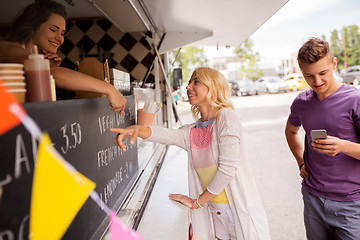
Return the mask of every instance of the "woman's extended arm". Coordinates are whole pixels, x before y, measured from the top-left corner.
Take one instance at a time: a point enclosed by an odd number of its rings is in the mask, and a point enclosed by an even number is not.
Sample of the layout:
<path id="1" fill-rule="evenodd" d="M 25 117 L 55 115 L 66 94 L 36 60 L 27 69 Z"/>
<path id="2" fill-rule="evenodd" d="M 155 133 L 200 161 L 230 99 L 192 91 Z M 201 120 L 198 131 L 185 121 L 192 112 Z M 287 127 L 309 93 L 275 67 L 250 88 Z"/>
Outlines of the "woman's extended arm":
<path id="1" fill-rule="evenodd" d="M 118 133 L 118 134 L 113 142 L 121 148 L 121 149 L 126 150 L 126 146 L 123 142 L 123 139 L 126 138 L 131 137 L 130 142 L 130 144 L 134 144 L 134 141 L 135 143 L 137 137 L 143 138 L 144 139 L 149 138 L 151 134 L 151 130 L 150 127 L 137 125 L 133 125 L 124 129 L 118 128 L 110 128 L 110 131 L 113 132 Z"/>
<path id="2" fill-rule="evenodd" d="M 110 84 L 100 80 L 76 71 L 61 67 L 55 66 L 59 64 L 51 64 L 52 66 L 50 70 L 52 75 L 53 75 L 57 86 L 68 90 L 79 91 L 86 91 L 106 94 L 112 110 L 117 111 L 121 111 L 121 115 L 125 108 L 126 102 L 127 102 L 124 96 L 119 92 Z M 4 41 L 0 45 L 0 62 L 17 63 L 24 63 L 24 60 L 28 58 L 29 52 L 21 47 L 19 43 Z M 55 62 L 54 56 L 50 60 Z"/>
<path id="3" fill-rule="evenodd" d="M 119 92 L 110 84 L 100 80 L 79 72 L 65 68 L 61 67 L 51 67 L 51 72 L 54 77 L 57 86 L 69 90 L 86 91 L 106 94 L 110 104 L 111 109 L 115 111 L 121 111 L 121 115 L 125 108 L 126 100 L 124 96 Z"/>

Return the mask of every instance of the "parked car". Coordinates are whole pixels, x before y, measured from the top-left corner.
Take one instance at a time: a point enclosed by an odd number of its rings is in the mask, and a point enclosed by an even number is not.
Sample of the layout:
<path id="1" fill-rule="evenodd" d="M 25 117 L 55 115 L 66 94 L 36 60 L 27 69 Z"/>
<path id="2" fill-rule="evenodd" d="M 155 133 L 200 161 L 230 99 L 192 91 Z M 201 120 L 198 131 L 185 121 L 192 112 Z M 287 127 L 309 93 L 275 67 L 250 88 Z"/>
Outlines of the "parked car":
<path id="1" fill-rule="evenodd" d="M 275 93 L 284 92 L 288 92 L 289 90 L 288 85 L 280 78 L 276 76 L 265 76 L 267 77 L 262 77 L 258 79 L 255 83 L 259 88 L 259 91 L 262 92 Z"/>
<path id="2" fill-rule="evenodd" d="M 340 74 L 336 72 L 334 72 L 334 78 L 338 81 L 342 83 L 343 81 L 344 83 L 344 80 Z"/>
<path id="3" fill-rule="evenodd" d="M 347 68 L 345 73 L 340 75 L 343 79 L 343 82 L 346 83 L 356 85 L 356 86 L 359 85 L 360 77 L 360 65 L 356 65 Z"/>
<path id="4" fill-rule="evenodd" d="M 283 80 L 288 86 L 289 90 L 293 91 L 302 90 L 308 88 L 310 88 L 309 87 L 306 81 L 302 75 L 300 74 L 295 73 L 291 73 L 284 77 Z"/>
<path id="5" fill-rule="evenodd" d="M 237 80 L 233 81 L 230 81 L 231 85 L 231 95 L 241 96 L 246 95 L 258 95 L 259 92 L 259 88 L 250 80 Z"/>

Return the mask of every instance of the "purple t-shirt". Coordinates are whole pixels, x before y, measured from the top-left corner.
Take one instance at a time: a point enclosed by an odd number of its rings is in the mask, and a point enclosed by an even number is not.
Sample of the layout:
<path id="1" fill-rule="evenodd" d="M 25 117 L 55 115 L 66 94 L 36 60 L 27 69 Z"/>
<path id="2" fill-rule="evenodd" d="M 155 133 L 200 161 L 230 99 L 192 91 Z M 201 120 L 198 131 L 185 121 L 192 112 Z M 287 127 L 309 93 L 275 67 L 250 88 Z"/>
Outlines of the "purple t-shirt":
<path id="1" fill-rule="evenodd" d="M 309 170 L 309 174 L 303 181 L 303 187 L 309 192 L 317 196 L 336 201 L 351 201 L 360 200 L 360 161 L 347 155 L 340 153 L 332 157 L 314 150 L 311 145 L 311 140 L 310 131 L 314 129 L 326 129 L 328 135 L 360 144 L 360 91 L 349 85 L 343 84 L 339 89 L 323 100 L 319 100 L 315 92 L 311 89 L 299 94 L 292 104 L 291 111 L 288 120 L 292 125 L 297 126 L 302 125 L 306 133 L 304 145 L 305 147 L 303 158 L 306 166 Z"/>

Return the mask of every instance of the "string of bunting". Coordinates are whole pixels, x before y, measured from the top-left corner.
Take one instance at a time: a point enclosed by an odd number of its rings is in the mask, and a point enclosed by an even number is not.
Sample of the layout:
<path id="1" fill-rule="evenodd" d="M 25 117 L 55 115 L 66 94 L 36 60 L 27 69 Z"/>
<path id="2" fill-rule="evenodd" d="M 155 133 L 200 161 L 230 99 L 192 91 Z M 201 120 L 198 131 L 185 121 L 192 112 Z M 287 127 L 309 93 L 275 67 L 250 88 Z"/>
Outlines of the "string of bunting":
<path id="1" fill-rule="evenodd" d="M 8 131 L 21 123 L 23 124 L 27 131 L 39 141 L 38 153 L 35 165 L 32 188 L 30 214 L 30 230 L 29 239 L 61 239 L 78 212 L 89 196 L 110 218 L 110 240 L 117 240 L 122 239 L 127 240 L 142 240 L 143 237 L 127 226 L 118 218 L 115 211 L 110 209 L 100 198 L 97 192 L 94 191 L 96 184 L 76 170 L 75 167 L 65 160 L 57 151 L 54 147 L 47 133 L 42 133 L 39 127 L 33 119 L 29 117 L 22 106 L 3 84 L 0 79 L 0 114 L 4 120 L 0 125 L 0 135 Z M 52 179 L 51 183 L 43 179 Z"/>

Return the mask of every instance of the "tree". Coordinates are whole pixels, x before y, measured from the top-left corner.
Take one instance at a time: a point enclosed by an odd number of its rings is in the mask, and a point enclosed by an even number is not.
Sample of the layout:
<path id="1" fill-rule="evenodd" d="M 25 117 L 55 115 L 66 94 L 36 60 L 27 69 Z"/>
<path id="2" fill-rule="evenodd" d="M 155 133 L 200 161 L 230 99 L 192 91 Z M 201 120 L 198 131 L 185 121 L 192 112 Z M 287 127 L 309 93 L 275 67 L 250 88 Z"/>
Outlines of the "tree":
<path id="1" fill-rule="evenodd" d="M 186 47 L 170 51 L 169 54 L 169 59 L 170 65 L 174 65 L 174 67 L 182 67 L 183 81 L 186 81 L 185 82 L 189 80 L 191 76 L 189 75 L 191 74 L 193 69 L 198 68 L 196 67 L 206 66 L 207 60 L 204 53 L 204 49 L 192 46 L 186 46 Z M 172 80 L 172 74 L 170 74 L 171 82 Z"/>
<path id="2" fill-rule="evenodd" d="M 253 45 L 253 42 L 249 39 L 247 39 L 237 47 L 234 51 L 235 54 L 240 58 L 241 64 L 240 70 L 242 74 L 245 78 L 252 79 L 256 79 L 262 76 L 263 74 L 262 70 L 259 69 L 257 65 L 260 59 L 259 53 L 258 52 L 254 53 L 252 49 Z"/>
<path id="3" fill-rule="evenodd" d="M 341 70 L 345 68 L 345 56 L 346 60 L 347 66 L 360 65 L 360 38 L 359 27 L 356 25 L 352 25 L 341 28 L 343 29 L 340 32 L 336 29 L 331 32 L 330 45 L 333 52 L 334 56 L 338 58 L 338 69 Z"/>

